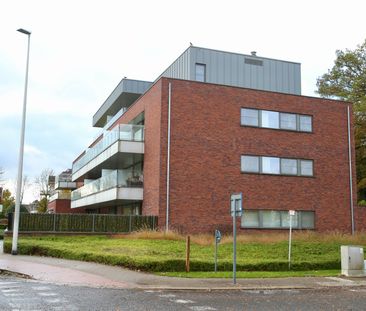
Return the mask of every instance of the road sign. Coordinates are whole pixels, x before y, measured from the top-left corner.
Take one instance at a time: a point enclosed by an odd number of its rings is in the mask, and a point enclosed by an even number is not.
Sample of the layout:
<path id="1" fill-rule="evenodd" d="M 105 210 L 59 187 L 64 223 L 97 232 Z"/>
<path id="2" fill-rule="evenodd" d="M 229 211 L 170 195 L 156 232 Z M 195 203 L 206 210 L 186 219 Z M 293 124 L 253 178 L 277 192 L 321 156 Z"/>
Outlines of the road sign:
<path id="1" fill-rule="evenodd" d="M 235 194 L 231 194 L 231 216 L 234 217 L 241 217 L 242 215 L 242 193 L 233 193 Z"/>
<path id="2" fill-rule="evenodd" d="M 218 243 L 220 243 L 221 239 L 221 233 L 220 231 L 216 229 L 215 232 L 215 264 L 214 271 L 217 272 L 217 257 Z"/>
<path id="3" fill-rule="evenodd" d="M 221 239 L 221 235 L 222 236 L 220 231 L 219 230 L 215 230 L 215 238 L 218 244 L 219 242 L 220 244 Z"/>

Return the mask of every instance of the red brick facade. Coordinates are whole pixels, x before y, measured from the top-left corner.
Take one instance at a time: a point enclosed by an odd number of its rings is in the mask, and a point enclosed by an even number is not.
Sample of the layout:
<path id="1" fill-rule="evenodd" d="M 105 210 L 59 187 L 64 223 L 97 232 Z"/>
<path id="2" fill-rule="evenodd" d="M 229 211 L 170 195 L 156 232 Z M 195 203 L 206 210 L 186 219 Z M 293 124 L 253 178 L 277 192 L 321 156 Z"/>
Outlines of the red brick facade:
<path id="1" fill-rule="evenodd" d="M 85 212 L 83 208 L 77 209 L 71 209 L 71 201 L 66 199 L 56 199 L 58 200 L 54 200 L 48 203 L 47 211 L 51 213 L 83 213 Z"/>
<path id="2" fill-rule="evenodd" d="M 232 221 L 229 212 L 229 200 L 231 192 L 243 192 L 244 209 L 293 210 L 315 211 L 315 229 L 319 231 L 336 230 L 351 232 L 350 195 L 347 128 L 347 107 L 349 103 L 323 99 L 188 81 L 162 78 L 146 93 L 119 119 L 117 123 L 127 123 L 144 110 L 145 116 L 144 195 L 143 214 L 159 216 L 159 226 L 164 229 L 166 218 L 166 179 L 168 100 L 168 84 L 171 83 L 171 142 L 170 165 L 170 194 L 169 223 L 171 228 L 187 232 L 210 232 L 217 228 L 226 231 L 230 230 Z M 247 154 L 310 159 L 314 159 L 314 177 L 263 175 L 242 173 L 240 160 L 242 154 Z M 243 107 L 313 115 L 313 133 L 308 133 L 260 128 L 245 127 L 240 125 L 240 112 Z M 357 209 L 355 213 L 357 230 L 365 227 L 364 212 Z M 354 188 L 354 203 L 356 207 L 355 161 L 353 157 L 352 161 Z M 352 151 L 355 146 L 352 139 Z"/>

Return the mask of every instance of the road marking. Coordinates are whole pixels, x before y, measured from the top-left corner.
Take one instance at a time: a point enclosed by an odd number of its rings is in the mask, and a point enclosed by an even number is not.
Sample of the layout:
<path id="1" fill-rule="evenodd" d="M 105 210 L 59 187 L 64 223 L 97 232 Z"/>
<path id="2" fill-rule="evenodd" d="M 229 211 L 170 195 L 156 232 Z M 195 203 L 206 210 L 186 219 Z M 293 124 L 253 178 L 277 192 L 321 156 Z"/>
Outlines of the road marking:
<path id="1" fill-rule="evenodd" d="M 173 294 L 161 294 L 163 295 L 159 295 L 159 297 L 164 298 L 173 298 L 177 296 Z"/>
<path id="2" fill-rule="evenodd" d="M 19 289 L 2 289 L 0 290 L 4 293 L 15 292 L 19 291 Z"/>
<path id="3" fill-rule="evenodd" d="M 57 293 L 49 292 L 38 292 L 40 293 L 36 293 L 40 296 L 57 296 L 58 294 Z"/>
<path id="4" fill-rule="evenodd" d="M 51 290 L 51 288 L 46 286 L 32 286 L 32 289 L 35 290 L 41 290 L 39 291 L 47 290 Z"/>
<path id="5" fill-rule="evenodd" d="M 191 300 L 178 299 L 176 300 L 171 300 L 174 302 L 184 304 L 195 303 L 195 302 Z"/>
<path id="6" fill-rule="evenodd" d="M 65 303 L 69 302 L 65 299 L 53 298 L 49 298 L 51 299 L 46 299 L 44 300 L 48 303 Z"/>
<path id="7" fill-rule="evenodd" d="M 145 290 L 144 292 L 148 293 L 152 293 L 161 292 L 161 290 Z"/>
<path id="8" fill-rule="evenodd" d="M 13 284 L 17 284 L 19 283 L 14 281 L 11 281 L 7 282 L 0 282 L 0 285 L 6 285 Z"/>
<path id="9" fill-rule="evenodd" d="M 194 311 L 201 311 L 212 310 L 216 310 L 218 309 L 208 306 L 193 306 L 188 308 Z"/>
<path id="10" fill-rule="evenodd" d="M 3 293 L 3 295 L 9 297 L 13 297 L 24 296 L 24 293 Z"/>

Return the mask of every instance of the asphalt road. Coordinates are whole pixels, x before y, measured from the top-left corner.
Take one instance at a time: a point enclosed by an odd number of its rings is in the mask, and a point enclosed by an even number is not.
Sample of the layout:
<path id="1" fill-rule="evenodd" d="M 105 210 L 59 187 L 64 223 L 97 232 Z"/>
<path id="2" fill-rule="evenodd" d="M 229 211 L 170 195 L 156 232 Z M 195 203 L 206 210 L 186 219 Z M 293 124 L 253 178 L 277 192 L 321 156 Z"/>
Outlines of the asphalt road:
<path id="1" fill-rule="evenodd" d="M 160 291 L 93 288 L 73 286 L 65 286 L 50 284 L 8 276 L 0 276 L 0 310 L 4 311 L 9 310 L 45 310 L 49 311 L 56 310 L 69 311 L 107 310 L 122 311 L 147 310 L 178 311 L 182 310 L 189 311 L 224 310 L 258 310 L 262 311 L 269 310 L 366 310 L 366 287 L 358 287 L 328 288 L 320 290 L 282 290 L 238 291 L 214 291 L 210 292 L 194 291 Z"/>

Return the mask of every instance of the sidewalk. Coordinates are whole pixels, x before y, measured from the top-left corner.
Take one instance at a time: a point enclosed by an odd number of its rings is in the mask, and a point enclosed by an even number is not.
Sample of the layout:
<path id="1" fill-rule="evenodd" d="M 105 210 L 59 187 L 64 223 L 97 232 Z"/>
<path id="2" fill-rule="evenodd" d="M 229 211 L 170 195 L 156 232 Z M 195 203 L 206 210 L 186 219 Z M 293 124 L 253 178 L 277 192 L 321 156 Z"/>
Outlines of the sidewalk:
<path id="1" fill-rule="evenodd" d="M 314 277 L 271 278 L 259 279 L 237 279 L 237 284 L 233 285 L 232 279 L 192 279 L 158 276 L 141 272 L 137 272 L 118 267 L 108 266 L 100 264 L 46 257 L 0 254 L 0 270 L 5 270 L 28 275 L 37 280 L 58 284 L 73 285 L 79 285 L 93 287 L 124 288 L 151 290 L 253 290 L 294 289 L 313 289 L 329 287 L 358 286 L 366 286 L 366 278 Z"/>

